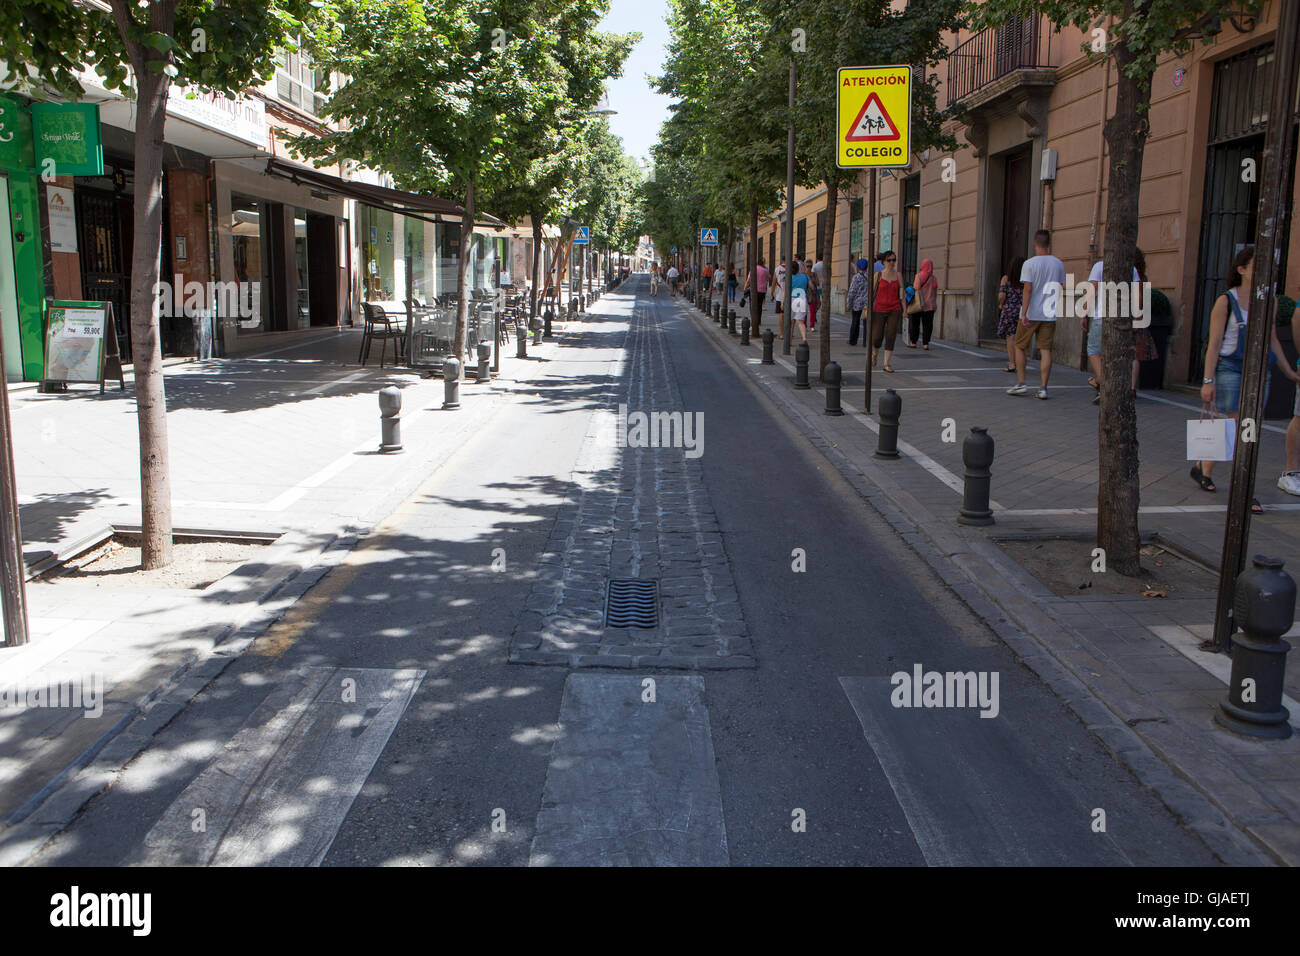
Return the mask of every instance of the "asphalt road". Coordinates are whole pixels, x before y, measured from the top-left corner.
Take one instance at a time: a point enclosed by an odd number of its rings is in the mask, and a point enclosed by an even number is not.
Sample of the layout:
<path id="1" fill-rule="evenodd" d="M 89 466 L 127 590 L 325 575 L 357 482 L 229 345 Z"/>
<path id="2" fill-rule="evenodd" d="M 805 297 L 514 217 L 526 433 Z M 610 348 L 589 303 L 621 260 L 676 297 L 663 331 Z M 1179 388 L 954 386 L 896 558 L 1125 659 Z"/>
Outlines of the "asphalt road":
<path id="1" fill-rule="evenodd" d="M 757 667 L 722 671 L 574 668 L 506 663 L 509 644 L 561 506 L 581 485 L 575 470 L 594 416 L 612 402 L 631 295 L 606 295 L 582 333 L 534 353 L 540 380 L 514 395 L 481 431 L 154 739 L 154 743 L 41 854 L 39 863 L 69 865 L 184 862 L 321 863 L 325 865 L 518 865 L 554 863 L 728 863 L 732 865 L 1205 865 L 1215 859 L 941 583 L 800 434 L 735 371 L 665 291 L 653 301 L 642 277 L 636 307 L 655 311 L 686 411 L 705 413 L 701 474 L 719 527 Z M 980 707 L 900 707 L 891 674 L 973 672 L 997 687 L 996 716 L 980 717 Z M 645 678 L 655 679 L 659 697 L 647 702 Z"/>

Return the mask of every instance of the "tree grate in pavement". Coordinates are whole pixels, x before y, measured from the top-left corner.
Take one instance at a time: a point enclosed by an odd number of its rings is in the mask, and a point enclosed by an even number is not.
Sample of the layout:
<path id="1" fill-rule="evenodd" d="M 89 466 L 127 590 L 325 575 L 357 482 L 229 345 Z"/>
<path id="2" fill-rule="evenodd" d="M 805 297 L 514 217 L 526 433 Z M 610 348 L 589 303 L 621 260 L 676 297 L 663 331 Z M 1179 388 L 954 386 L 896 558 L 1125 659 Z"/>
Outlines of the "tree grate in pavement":
<path id="1" fill-rule="evenodd" d="M 658 624 L 658 584 L 657 580 L 613 579 L 608 584 L 606 603 L 605 626 L 619 628 L 655 628 Z"/>

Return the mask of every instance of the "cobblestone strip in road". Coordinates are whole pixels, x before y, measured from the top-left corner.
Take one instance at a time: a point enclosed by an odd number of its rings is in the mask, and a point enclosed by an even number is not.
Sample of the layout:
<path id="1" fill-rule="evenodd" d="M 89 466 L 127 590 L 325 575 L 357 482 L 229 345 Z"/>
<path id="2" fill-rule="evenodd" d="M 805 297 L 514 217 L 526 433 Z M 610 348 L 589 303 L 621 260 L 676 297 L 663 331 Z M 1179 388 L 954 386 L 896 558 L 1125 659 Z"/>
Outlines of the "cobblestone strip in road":
<path id="1" fill-rule="evenodd" d="M 683 447 L 625 447 L 620 444 L 618 405 L 626 406 L 629 417 L 638 412 L 680 413 L 683 420 L 694 420 L 694 411 L 684 409 L 663 326 L 655 303 L 638 303 L 626 335 L 622 368 L 612 402 L 592 415 L 584 445 L 573 473 L 574 495 L 560 510 L 535 583 L 512 640 L 509 660 L 518 663 L 626 668 L 729 669 L 756 666 L 717 520 L 703 481 L 700 457 L 688 458 Z M 659 580 L 659 625 L 654 628 L 605 628 L 604 621 L 606 583 L 611 577 Z M 581 338 L 570 347 L 582 348 Z"/>

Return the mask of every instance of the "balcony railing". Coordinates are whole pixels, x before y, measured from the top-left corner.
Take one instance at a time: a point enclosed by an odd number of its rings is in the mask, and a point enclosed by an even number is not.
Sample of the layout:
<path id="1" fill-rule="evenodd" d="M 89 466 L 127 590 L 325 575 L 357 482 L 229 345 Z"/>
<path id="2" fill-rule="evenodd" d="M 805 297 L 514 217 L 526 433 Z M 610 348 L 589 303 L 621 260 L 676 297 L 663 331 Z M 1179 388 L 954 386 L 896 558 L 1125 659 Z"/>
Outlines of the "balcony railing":
<path id="1" fill-rule="evenodd" d="M 1003 27 L 983 30 L 957 46 L 947 59 L 949 68 L 947 90 L 949 104 L 965 98 L 998 79 L 1017 70 L 1051 68 L 1047 48 L 1048 30 L 1041 15 L 1015 19 Z"/>

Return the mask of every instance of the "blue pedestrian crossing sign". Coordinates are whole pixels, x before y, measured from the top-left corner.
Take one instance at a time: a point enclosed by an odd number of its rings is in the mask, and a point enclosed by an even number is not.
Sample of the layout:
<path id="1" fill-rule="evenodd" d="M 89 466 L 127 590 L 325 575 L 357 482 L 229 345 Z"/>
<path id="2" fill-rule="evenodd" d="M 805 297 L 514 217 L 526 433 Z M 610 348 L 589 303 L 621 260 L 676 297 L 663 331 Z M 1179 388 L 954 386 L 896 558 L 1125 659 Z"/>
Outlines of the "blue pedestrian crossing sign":
<path id="1" fill-rule="evenodd" d="M 574 245 L 589 244 L 590 240 L 590 232 L 589 227 L 583 226 L 578 226 L 575 230 L 573 241 Z"/>
<path id="2" fill-rule="evenodd" d="M 718 246 L 718 232 L 717 228 L 702 228 L 700 231 L 700 243 L 704 246 Z"/>
<path id="3" fill-rule="evenodd" d="M 672 246 L 670 250 L 670 254 L 675 255 L 678 253 L 678 249 L 676 246 Z"/>

